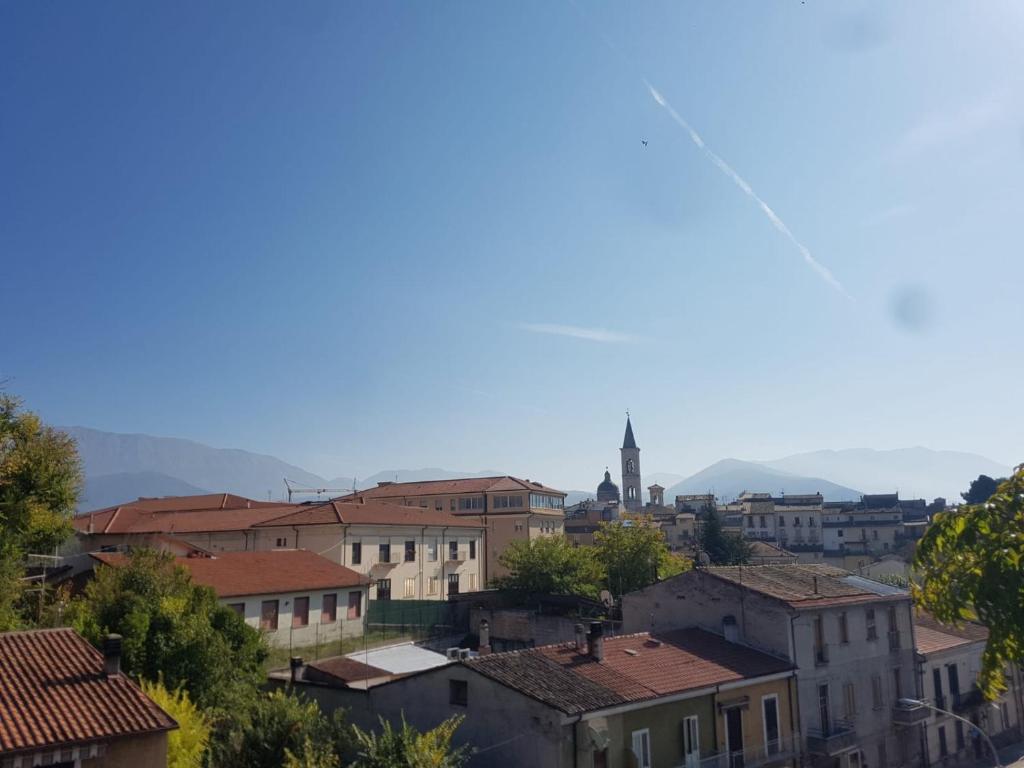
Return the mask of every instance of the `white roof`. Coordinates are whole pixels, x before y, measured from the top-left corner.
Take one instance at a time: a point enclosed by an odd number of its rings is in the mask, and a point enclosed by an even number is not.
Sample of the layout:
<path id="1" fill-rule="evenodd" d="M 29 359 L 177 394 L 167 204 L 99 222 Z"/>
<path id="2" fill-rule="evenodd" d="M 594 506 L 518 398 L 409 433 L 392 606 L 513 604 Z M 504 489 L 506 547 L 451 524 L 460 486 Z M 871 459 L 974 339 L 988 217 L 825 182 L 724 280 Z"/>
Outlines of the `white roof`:
<path id="1" fill-rule="evenodd" d="M 446 665 L 450 662 L 445 655 L 415 645 L 410 642 L 351 653 L 346 657 L 394 674 L 401 674 L 415 672 Z"/>
<path id="2" fill-rule="evenodd" d="M 848 585 L 864 589 L 881 596 L 886 596 L 909 595 L 909 590 L 881 583 L 864 577 L 854 575 L 850 575 L 841 578 L 840 580 Z"/>

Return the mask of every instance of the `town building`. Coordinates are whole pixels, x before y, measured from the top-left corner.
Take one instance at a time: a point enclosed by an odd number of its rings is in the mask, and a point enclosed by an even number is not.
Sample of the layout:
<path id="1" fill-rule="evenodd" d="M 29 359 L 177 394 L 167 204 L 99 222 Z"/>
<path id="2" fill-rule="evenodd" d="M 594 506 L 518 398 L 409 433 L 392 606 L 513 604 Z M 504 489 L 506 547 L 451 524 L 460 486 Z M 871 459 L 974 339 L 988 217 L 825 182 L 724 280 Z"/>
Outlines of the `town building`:
<path id="1" fill-rule="evenodd" d="M 987 734 L 998 747 L 1020 739 L 1022 732 L 1020 673 L 1016 667 L 1007 670 L 1008 689 L 994 702 L 986 701 L 976 684 L 988 631 L 985 627 L 969 621 L 957 628 L 941 624 L 929 615 L 919 612 L 915 616 L 915 632 L 918 666 L 923 698 L 935 707 L 962 717 Z M 947 714 L 932 711 L 923 726 L 924 766 L 976 765 L 992 758 L 984 739 L 970 725 Z"/>
<path id="2" fill-rule="evenodd" d="M 642 494 L 642 486 L 640 466 L 640 450 L 636 443 L 630 419 L 627 414 L 627 422 L 622 446 L 620 450 L 623 503 L 628 512 L 640 513 L 643 507 Z"/>
<path id="3" fill-rule="evenodd" d="M 722 634 L 725 638 L 789 660 L 796 668 L 799 709 L 796 729 L 809 766 L 893 768 L 910 764 L 917 758 L 919 739 L 918 723 L 928 715 L 923 707 L 901 707 L 898 700 L 917 696 L 913 617 L 909 593 L 823 565 L 803 564 L 698 568 L 623 596 L 623 632 L 647 630 L 655 634 L 684 627 L 697 627 Z"/>
<path id="4" fill-rule="evenodd" d="M 281 504 L 195 509 L 192 497 L 177 497 L 155 500 L 144 500 L 81 515 L 73 520 L 78 551 L 90 552 L 156 545 L 169 535 L 212 553 L 290 549 L 308 549 L 371 579 L 370 598 L 376 600 L 445 599 L 450 595 L 484 588 L 483 558 L 485 529 L 476 518 L 456 515 L 434 509 L 360 500 Z"/>
<path id="5" fill-rule="evenodd" d="M 175 563 L 189 571 L 193 582 L 213 589 L 220 603 L 236 611 L 249 625 L 262 631 L 271 646 L 288 648 L 319 646 L 364 634 L 369 578 L 307 550 L 225 552 L 210 556 L 175 557 Z M 126 555 L 119 553 L 94 553 L 93 557 L 105 566 L 118 567 L 125 563 Z"/>
<path id="6" fill-rule="evenodd" d="M 465 717 L 454 738 L 474 747 L 470 766 L 558 768 L 613 768 L 677 766 L 696 768 L 780 768 L 794 765 L 791 708 L 793 666 L 785 660 L 735 644 L 701 630 L 605 637 L 597 623 L 585 637 L 581 628 L 574 642 L 503 653 L 482 654 L 369 688 L 361 709 L 397 722 L 401 716 L 418 728 L 429 728 L 453 714 Z"/>
<path id="7" fill-rule="evenodd" d="M 823 504 L 822 529 L 825 562 L 849 570 L 858 570 L 884 555 L 893 552 L 903 540 L 903 516 L 899 505 L 877 506 L 866 497 L 858 505 L 840 502 Z"/>
<path id="8" fill-rule="evenodd" d="M 487 546 L 483 553 L 484 579 L 488 582 L 508 572 L 500 563 L 500 556 L 512 541 L 527 541 L 542 536 L 562 534 L 564 530 L 564 501 L 566 494 L 537 482 L 508 476 L 415 482 L 381 482 L 375 487 L 343 497 L 338 501 L 380 502 L 424 509 L 473 521 L 486 529 Z"/>
<path id="9" fill-rule="evenodd" d="M 777 541 L 782 548 L 794 553 L 801 563 L 819 563 L 823 561 L 824 551 L 822 524 L 823 496 L 819 493 L 814 494 L 784 494 L 773 499 Z"/>
<path id="10" fill-rule="evenodd" d="M 52 766 L 56 768 L 128 768 L 135 766 L 166 768 L 168 759 L 168 733 L 178 727 L 176 722 L 138 688 L 120 669 L 121 637 L 110 635 L 101 653 L 70 628 L 0 633 L 0 764 L 6 768 L 27 768 L 31 766 Z"/>

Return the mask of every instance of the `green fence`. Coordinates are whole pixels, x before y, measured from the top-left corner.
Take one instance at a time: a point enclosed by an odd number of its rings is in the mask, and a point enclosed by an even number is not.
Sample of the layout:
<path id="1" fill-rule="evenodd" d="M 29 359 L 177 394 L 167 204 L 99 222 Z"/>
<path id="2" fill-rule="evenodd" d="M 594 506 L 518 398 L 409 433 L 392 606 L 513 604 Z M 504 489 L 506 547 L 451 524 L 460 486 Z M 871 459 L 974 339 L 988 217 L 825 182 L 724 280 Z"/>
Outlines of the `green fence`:
<path id="1" fill-rule="evenodd" d="M 439 635 L 450 632 L 453 624 L 454 608 L 448 601 L 429 600 L 368 600 L 367 620 L 367 630 L 380 630 L 398 633 L 407 632 L 422 636 Z"/>

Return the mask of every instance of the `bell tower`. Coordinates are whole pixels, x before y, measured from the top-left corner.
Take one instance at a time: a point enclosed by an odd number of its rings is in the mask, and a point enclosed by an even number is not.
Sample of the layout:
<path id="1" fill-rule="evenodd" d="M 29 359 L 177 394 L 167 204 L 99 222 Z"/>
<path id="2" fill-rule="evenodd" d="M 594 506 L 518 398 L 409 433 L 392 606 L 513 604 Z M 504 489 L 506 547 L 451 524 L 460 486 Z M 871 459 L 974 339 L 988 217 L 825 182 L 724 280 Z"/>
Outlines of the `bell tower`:
<path id="1" fill-rule="evenodd" d="M 620 450 L 621 456 L 622 478 L 622 498 L 625 508 L 631 512 L 642 512 L 643 504 L 641 490 L 641 479 L 639 455 L 640 451 L 636 444 L 628 412 L 627 413 L 627 422 L 623 444 Z"/>

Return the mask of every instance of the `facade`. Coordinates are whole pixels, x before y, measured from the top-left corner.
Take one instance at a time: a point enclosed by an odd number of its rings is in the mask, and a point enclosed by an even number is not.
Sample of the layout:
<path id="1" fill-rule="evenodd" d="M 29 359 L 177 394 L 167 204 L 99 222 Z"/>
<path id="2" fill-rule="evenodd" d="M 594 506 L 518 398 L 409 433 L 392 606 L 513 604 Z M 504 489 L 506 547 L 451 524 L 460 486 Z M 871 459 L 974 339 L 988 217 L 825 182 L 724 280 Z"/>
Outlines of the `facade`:
<path id="1" fill-rule="evenodd" d="M 666 544 L 672 552 L 684 552 L 689 553 L 693 551 L 696 543 L 696 515 L 688 512 L 675 513 L 671 518 L 663 519 L 659 523 L 665 536 Z"/>
<path id="2" fill-rule="evenodd" d="M 982 625 L 968 623 L 956 628 L 943 625 L 927 614 L 918 613 L 915 617 L 918 669 L 922 687 L 922 698 L 939 709 L 950 711 L 982 729 L 998 745 L 1018 740 L 1022 733 L 1019 670 L 1009 670 L 1007 691 L 994 702 L 986 702 L 975 684 L 981 665 L 981 658 L 988 632 Z M 976 765 L 991 758 L 987 745 L 966 723 L 948 715 L 932 711 L 923 726 L 923 764 L 933 766 Z"/>
<path id="3" fill-rule="evenodd" d="M 537 482 L 507 476 L 418 482 L 382 482 L 376 487 L 345 497 L 341 501 L 381 502 L 420 508 L 469 520 L 486 529 L 486 549 L 483 554 L 484 581 L 488 582 L 506 573 L 499 561 L 500 556 L 511 542 L 564 533 L 564 493 Z"/>
<path id="4" fill-rule="evenodd" d="M 893 552 L 901 542 L 903 525 L 902 513 L 899 507 L 879 508 L 867 506 L 829 503 L 824 505 L 822 523 L 824 554 L 826 562 L 852 571 L 863 567 L 884 555 Z"/>
<path id="5" fill-rule="evenodd" d="M 290 648 L 319 645 L 363 635 L 367 606 L 368 578 L 316 554 L 303 550 L 276 550 L 260 552 L 227 552 L 212 556 L 175 558 L 175 562 L 189 571 L 193 582 L 212 588 L 222 604 L 236 611 L 251 626 L 262 631 L 271 646 Z M 92 556 L 102 564 L 117 567 L 125 562 L 125 555 L 118 553 L 96 553 Z"/>
<path id="6" fill-rule="evenodd" d="M 452 594 L 479 590 L 485 586 L 483 561 L 485 529 L 477 519 L 429 509 L 378 502 L 339 501 L 192 510 L 189 496 L 160 500 L 160 510 L 152 510 L 145 501 L 80 515 L 74 519 L 77 543 L 82 552 L 153 545 L 171 535 L 214 554 L 225 552 L 264 552 L 282 549 L 308 549 L 371 580 L 370 599 L 420 599 L 443 600 Z M 183 505 L 181 510 L 172 509 L 171 502 Z"/>
<path id="7" fill-rule="evenodd" d="M 465 717 L 454 738 L 476 748 L 469 765 L 508 768 L 528 765 L 540 768 L 611 768 L 685 766 L 693 768 L 778 767 L 794 765 L 790 714 L 792 667 L 787 661 L 731 643 L 701 630 L 604 638 L 599 626 L 575 642 L 496 654 L 484 654 L 370 689 L 366 709 L 395 721 L 403 714 L 417 728 L 430 728 L 455 713 Z"/>
<path id="8" fill-rule="evenodd" d="M 822 524 L 823 496 L 819 494 L 783 495 L 773 500 L 778 544 L 783 548 L 795 554 L 800 562 L 805 563 L 823 562 L 824 550 Z"/>
<path id="9" fill-rule="evenodd" d="M 110 636 L 101 654 L 70 628 L 0 633 L 0 742 L 0 765 L 5 767 L 54 766 L 61 768 L 132 768 L 139 766 L 166 768 L 168 732 L 177 728 L 175 721 L 143 693 L 134 682 L 120 672 L 121 637 Z"/>
<path id="10" fill-rule="evenodd" d="M 640 513 L 643 507 L 639 449 L 635 440 L 630 420 L 627 415 L 627 422 L 622 446 L 620 450 L 623 502 L 627 510 L 634 513 Z"/>
<path id="11" fill-rule="evenodd" d="M 894 768 L 917 760 L 920 721 L 928 714 L 923 708 L 902 708 L 897 701 L 918 695 L 910 594 L 825 565 L 795 565 L 698 568 L 623 597 L 623 631 L 646 629 L 656 633 L 682 627 L 701 627 L 751 647 L 789 659 L 795 665 L 798 706 L 797 731 L 809 765 L 833 768 Z"/>

